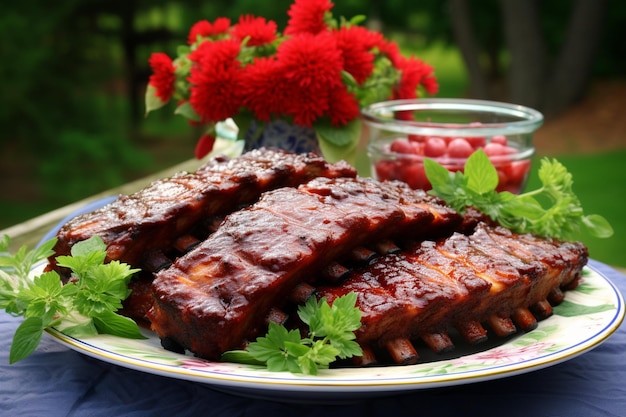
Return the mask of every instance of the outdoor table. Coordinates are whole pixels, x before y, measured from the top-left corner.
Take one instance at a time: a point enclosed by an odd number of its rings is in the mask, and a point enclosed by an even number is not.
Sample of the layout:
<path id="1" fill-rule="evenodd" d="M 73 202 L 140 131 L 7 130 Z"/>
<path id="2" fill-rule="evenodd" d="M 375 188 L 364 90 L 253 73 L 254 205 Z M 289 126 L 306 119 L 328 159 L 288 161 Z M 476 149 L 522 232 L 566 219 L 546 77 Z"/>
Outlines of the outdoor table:
<path id="1" fill-rule="evenodd" d="M 46 334 L 34 354 L 15 364 L 9 366 L 9 352 L 12 336 L 21 320 L 0 311 L 0 415 L 5 416 L 249 416 L 322 416 L 327 417 L 352 415 L 375 416 L 459 416 L 463 415 L 512 417 L 519 416 L 626 416 L 626 329 L 623 325 L 605 341 L 591 350 L 564 362 L 522 374 L 479 382 L 409 391 L 333 402 L 296 400 L 289 397 L 255 398 L 214 389 L 212 385 L 149 373 L 109 363 L 77 352 L 61 344 Z M 0 235 L 10 234 L 15 248 L 25 244 L 32 248 L 57 224 L 72 213 L 103 197 L 134 192 L 154 180 L 182 170 L 193 170 L 199 161 L 188 161 L 170 169 L 70 205 L 1 231 Z M 622 294 L 626 293 L 626 277 L 622 271 L 591 259 L 590 264 L 611 281 Z"/>

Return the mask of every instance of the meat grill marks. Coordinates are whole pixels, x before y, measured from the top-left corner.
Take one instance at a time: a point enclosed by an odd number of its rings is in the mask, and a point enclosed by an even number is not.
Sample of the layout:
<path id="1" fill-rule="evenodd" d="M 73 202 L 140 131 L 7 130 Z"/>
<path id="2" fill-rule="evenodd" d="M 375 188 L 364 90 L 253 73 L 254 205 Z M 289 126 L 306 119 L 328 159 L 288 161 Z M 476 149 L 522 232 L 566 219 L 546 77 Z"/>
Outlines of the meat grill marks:
<path id="1" fill-rule="evenodd" d="M 355 334 L 365 353 L 360 364 L 377 361 L 376 356 L 382 352 L 396 363 L 415 363 L 419 356 L 412 342 L 420 339 L 437 353 L 454 348 L 449 332 L 453 327 L 468 343 L 475 344 L 486 340 L 488 333 L 483 324 L 499 337 L 507 336 L 519 330 L 532 330 L 537 324 L 537 319 L 543 319 L 552 313 L 550 301 L 555 305 L 563 299 L 557 296 L 560 290 L 574 285 L 588 259 L 587 249 L 583 244 L 536 238 L 530 235 L 519 235 L 502 228 L 479 224 L 474 233 L 468 236 L 457 233 L 445 239 L 421 242 L 402 252 L 383 256 L 367 267 L 352 271 L 346 281 L 339 285 L 325 285 L 317 288 L 317 297 L 327 297 L 330 303 L 336 298 L 351 291 L 357 292 L 357 306 L 363 311 L 362 326 Z"/>
<path id="2" fill-rule="evenodd" d="M 382 184 L 374 180 L 361 178 L 317 178 L 297 188 L 284 188 L 268 192 L 254 205 L 228 215 L 217 231 L 187 254 L 178 258 L 172 266 L 157 273 L 152 286 L 155 302 L 148 315 L 153 330 L 164 340 L 171 341 L 205 358 L 218 359 L 223 351 L 239 348 L 266 330 L 266 318 L 274 309 L 284 307 L 295 287 L 304 282 L 313 281 L 319 271 L 332 261 L 346 257 L 356 248 L 398 236 L 429 236 L 442 235 L 457 226 L 462 220 L 458 214 L 422 191 L 415 191 L 399 184 Z"/>
<path id="3" fill-rule="evenodd" d="M 296 186 L 318 176 L 340 177 L 344 176 L 355 177 L 356 171 L 346 163 L 329 164 L 323 158 L 313 154 L 296 154 L 270 149 L 257 149 L 233 159 L 222 157 L 212 159 L 193 173 L 179 173 L 170 178 L 156 181 L 133 195 L 122 196 L 107 206 L 71 220 L 57 234 L 58 241 L 54 249 L 57 255 L 68 255 L 73 244 L 95 235 L 102 237 L 107 246 L 108 260 L 119 260 L 144 269 L 157 270 L 169 262 L 165 254 L 183 251 L 196 244 L 210 232 L 210 225 L 206 224 L 215 215 L 224 215 L 244 205 L 253 203 L 264 191 L 285 186 Z M 56 263 L 52 257 L 49 263 L 53 269 Z"/>

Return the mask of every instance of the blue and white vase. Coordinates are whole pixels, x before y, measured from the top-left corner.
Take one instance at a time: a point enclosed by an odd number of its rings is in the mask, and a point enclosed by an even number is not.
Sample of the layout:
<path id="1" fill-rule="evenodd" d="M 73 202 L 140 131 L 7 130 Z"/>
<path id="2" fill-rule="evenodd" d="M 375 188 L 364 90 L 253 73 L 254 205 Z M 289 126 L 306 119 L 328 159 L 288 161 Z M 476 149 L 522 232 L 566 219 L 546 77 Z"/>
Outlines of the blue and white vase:
<path id="1" fill-rule="evenodd" d="M 262 131 L 258 132 L 259 125 L 255 121 L 251 122 L 249 127 L 245 135 L 245 140 L 244 151 L 248 151 L 254 149 L 262 147 L 272 147 L 281 149 L 295 153 L 301 153 L 314 152 L 321 155 L 321 152 L 315 130 L 309 127 L 304 127 L 287 122 L 283 120 L 275 120 L 265 124 Z"/>

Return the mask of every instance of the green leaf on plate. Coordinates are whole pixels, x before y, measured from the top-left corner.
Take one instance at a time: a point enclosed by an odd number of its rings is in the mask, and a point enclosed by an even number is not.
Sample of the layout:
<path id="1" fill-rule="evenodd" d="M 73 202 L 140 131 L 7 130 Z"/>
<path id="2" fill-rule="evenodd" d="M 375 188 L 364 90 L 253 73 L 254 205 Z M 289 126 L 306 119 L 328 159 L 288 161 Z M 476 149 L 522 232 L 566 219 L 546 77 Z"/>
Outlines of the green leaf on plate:
<path id="1" fill-rule="evenodd" d="M 42 319 L 38 317 L 29 317 L 24 320 L 16 330 L 11 346 L 9 359 L 11 364 L 12 364 L 32 354 L 39 344 L 43 333 L 44 328 Z"/>
<path id="2" fill-rule="evenodd" d="M 99 333 L 104 334 L 108 334 L 131 339 L 147 339 L 141 333 L 135 322 L 130 318 L 122 316 L 111 311 L 105 311 L 92 318 Z"/>

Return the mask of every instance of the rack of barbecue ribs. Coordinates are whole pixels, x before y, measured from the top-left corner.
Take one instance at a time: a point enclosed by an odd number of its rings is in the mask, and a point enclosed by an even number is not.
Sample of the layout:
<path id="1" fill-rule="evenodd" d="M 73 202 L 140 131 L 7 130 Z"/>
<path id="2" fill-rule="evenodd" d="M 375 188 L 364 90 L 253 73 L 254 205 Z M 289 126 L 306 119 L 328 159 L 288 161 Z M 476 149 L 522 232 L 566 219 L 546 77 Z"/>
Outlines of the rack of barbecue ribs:
<path id="1" fill-rule="evenodd" d="M 357 294 L 357 305 L 363 313 L 361 328 L 356 331 L 357 341 L 368 354 L 358 360 L 365 363 L 375 361 L 377 351 L 389 357 L 396 363 L 414 363 L 420 358 L 411 341 L 420 340 L 434 351 L 440 353 L 455 348 L 448 332 L 453 328 L 471 345 L 485 341 L 487 337 L 486 325 L 499 337 L 509 336 L 520 330 L 529 331 L 537 327 L 537 319 L 541 320 L 551 315 L 553 305 L 562 301 L 561 288 L 573 287 L 587 259 L 586 247 L 578 243 L 539 239 L 530 235 L 515 234 L 506 229 L 480 223 L 471 235 L 455 233 L 449 237 L 433 241 L 422 241 L 403 251 L 379 257 L 368 267 L 353 270 L 341 285 L 325 285 L 317 288 L 317 297 L 325 297 L 331 304 L 334 299 L 352 291 Z"/>
<path id="2" fill-rule="evenodd" d="M 110 204 L 93 212 L 75 218 L 62 227 L 57 236 L 58 241 L 54 249 L 57 255 L 69 255 L 72 244 L 97 234 L 107 243 L 108 258 L 143 267 L 147 264 L 154 263 L 154 253 L 166 248 L 190 246 L 194 240 L 191 236 L 200 223 L 213 217 L 226 214 L 240 207 L 254 202 L 264 191 L 281 187 L 293 187 L 319 176 L 356 176 L 356 171 L 346 163 L 330 164 L 315 154 L 295 154 L 269 149 L 258 149 L 233 159 L 218 157 L 210 160 L 193 173 L 180 173 L 170 178 L 156 181 L 135 194 L 121 196 Z"/>
<path id="3" fill-rule="evenodd" d="M 49 269 L 56 269 L 66 281 L 68 271 L 56 267 L 55 257 L 61 255 L 69 255 L 73 244 L 98 234 L 107 246 L 107 260 L 119 260 L 146 272 L 131 281 L 132 294 L 125 302 L 124 314 L 136 319 L 143 319 L 151 303 L 150 284 L 152 280 L 152 273 L 170 264 L 175 257 L 191 248 L 211 233 L 225 215 L 241 207 L 255 202 L 263 192 L 280 187 L 293 187 L 320 176 L 335 177 L 355 177 L 356 171 L 344 161 L 332 165 L 316 154 L 295 154 L 279 150 L 263 148 L 251 151 L 237 158 L 216 157 L 208 161 L 194 173 L 181 172 L 172 177 L 156 181 L 134 194 L 121 196 L 111 204 L 89 213 L 76 217 L 63 226 L 58 233 L 54 256 L 49 259 Z"/>
<path id="4" fill-rule="evenodd" d="M 406 233 L 412 236 L 433 236 L 448 232 L 452 225 L 460 223 L 462 217 L 422 191 L 411 191 L 399 184 L 395 186 L 364 178 L 318 178 L 297 188 L 283 188 L 265 193 L 257 203 L 227 216 L 215 233 L 176 261 L 172 266 L 157 273 L 152 286 L 155 302 L 148 315 L 152 328 L 160 335 L 203 357 L 217 360 L 224 351 L 243 347 L 243 343 L 265 332 L 265 318 L 273 308 L 279 308 L 298 284 L 312 278 L 314 273 L 335 259 L 348 256 L 353 249 Z"/>
<path id="5" fill-rule="evenodd" d="M 265 332 L 271 320 L 296 328 L 302 326 L 293 311 L 309 297 L 326 298 L 331 304 L 335 298 L 353 290 L 362 313 L 362 325 L 355 335 L 365 354 L 354 362 L 358 365 L 377 363 L 410 364 L 420 360 L 414 342 L 423 342 L 437 353 L 453 349 L 452 330 L 468 343 L 477 344 L 492 336 L 505 337 L 520 331 L 531 331 L 563 298 L 563 291 L 575 286 L 589 255 L 584 244 L 512 233 L 471 208 L 462 216 L 439 199 L 399 182 L 384 182 L 359 177 L 346 164 L 328 164 L 314 156 L 299 156 L 263 149 L 229 161 L 219 159 L 198 170 L 211 172 L 212 181 L 186 180 L 188 173 L 154 184 L 136 194 L 67 225 L 59 234 L 63 248 L 97 233 L 110 245 L 109 258 L 119 257 L 146 272 L 130 282 L 133 292 L 122 313 L 134 318 L 145 318 L 167 348 L 217 361 L 224 351 L 241 348 Z M 186 190 L 165 203 L 158 187 Z M 229 170 L 239 173 L 246 166 L 254 166 L 253 173 L 238 176 L 247 180 L 234 180 Z M 151 212 L 146 221 L 135 207 Z M 194 190 L 201 183 L 213 191 Z M 110 216 L 115 227 L 106 226 Z M 137 235 L 140 243 L 128 241 Z"/>

